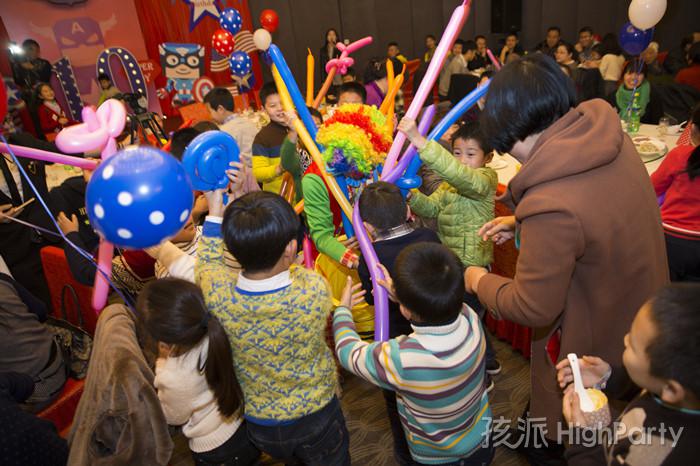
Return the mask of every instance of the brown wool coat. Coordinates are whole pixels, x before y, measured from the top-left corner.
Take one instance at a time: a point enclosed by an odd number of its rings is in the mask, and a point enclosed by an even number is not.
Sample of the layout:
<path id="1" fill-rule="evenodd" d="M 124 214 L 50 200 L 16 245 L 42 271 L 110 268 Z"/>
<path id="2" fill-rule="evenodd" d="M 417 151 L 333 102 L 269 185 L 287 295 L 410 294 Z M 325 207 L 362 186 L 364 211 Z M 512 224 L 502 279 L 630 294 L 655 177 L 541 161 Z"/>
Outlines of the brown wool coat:
<path id="1" fill-rule="evenodd" d="M 120 465 L 166 465 L 170 459 L 173 447 L 167 424 L 153 383 L 154 375 L 143 354 L 137 340 L 135 320 L 131 312 L 123 305 L 116 304 L 107 307 L 101 313 L 98 321 L 92 353 L 83 394 L 75 414 L 73 426 L 69 439 L 70 453 L 68 462 L 71 466 Z"/>
<path id="2" fill-rule="evenodd" d="M 561 418 L 561 392 L 556 381 L 556 371 L 544 347 L 556 329 L 561 329 L 561 346 L 557 362 L 571 352 L 602 357 L 613 366 L 613 375 L 606 391 L 610 399 L 620 396 L 629 381 L 622 365 L 623 339 L 637 311 L 646 300 L 668 281 L 666 251 L 657 200 L 648 175 L 629 137 L 622 131 L 618 116 L 606 102 L 596 98 L 571 110 L 542 133 L 531 153 L 530 157 L 510 183 L 502 200 L 514 208 L 520 235 L 520 251 L 514 280 L 488 273 L 479 283 L 478 294 L 483 303 L 500 317 L 533 328 L 531 366 L 531 397 L 530 414 L 532 418 L 547 417 L 547 438 L 556 439 L 556 424 Z"/>

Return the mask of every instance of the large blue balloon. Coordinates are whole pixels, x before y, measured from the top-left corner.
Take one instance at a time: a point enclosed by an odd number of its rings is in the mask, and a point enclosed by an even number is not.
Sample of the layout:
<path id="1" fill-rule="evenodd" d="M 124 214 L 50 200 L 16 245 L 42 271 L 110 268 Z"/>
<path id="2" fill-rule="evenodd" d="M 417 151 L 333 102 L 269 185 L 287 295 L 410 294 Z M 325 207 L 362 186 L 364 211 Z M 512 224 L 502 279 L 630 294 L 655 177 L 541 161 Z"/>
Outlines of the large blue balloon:
<path id="1" fill-rule="evenodd" d="M 225 171 L 230 168 L 230 162 L 239 162 L 239 148 L 234 138 L 226 132 L 220 131 L 207 131 L 194 138 L 184 151 L 182 163 L 195 189 L 205 191 L 210 191 L 224 188 L 230 183 Z"/>
<path id="2" fill-rule="evenodd" d="M 104 161 L 93 174 L 87 187 L 86 198 L 87 212 L 92 226 L 110 242 L 116 245 L 128 248 L 140 249 L 157 245 L 166 239 L 176 234 L 184 225 L 189 217 L 193 201 L 192 187 L 183 167 L 174 157 L 163 151 L 150 147 L 136 147 L 123 150 Z"/>
<path id="3" fill-rule="evenodd" d="M 248 55 L 248 54 L 242 51 L 236 51 L 231 54 L 229 60 L 229 64 L 231 69 L 231 73 L 239 77 L 243 77 L 250 73 L 252 68 L 252 61 Z"/>
<path id="4" fill-rule="evenodd" d="M 652 28 L 645 30 L 641 30 L 637 28 L 628 21 L 621 29 L 619 35 L 619 41 L 621 46 L 624 51 L 633 56 L 638 55 L 646 49 L 652 40 L 654 30 Z"/>
<path id="5" fill-rule="evenodd" d="M 241 15 L 237 9 L 233 8 L 226 8 L 220 13 L 220 17 L 219 21 L 222 28 L 226 30 L 233 35 L 237 34 L 241 30 L 242 24 L 242 19 Z"/>

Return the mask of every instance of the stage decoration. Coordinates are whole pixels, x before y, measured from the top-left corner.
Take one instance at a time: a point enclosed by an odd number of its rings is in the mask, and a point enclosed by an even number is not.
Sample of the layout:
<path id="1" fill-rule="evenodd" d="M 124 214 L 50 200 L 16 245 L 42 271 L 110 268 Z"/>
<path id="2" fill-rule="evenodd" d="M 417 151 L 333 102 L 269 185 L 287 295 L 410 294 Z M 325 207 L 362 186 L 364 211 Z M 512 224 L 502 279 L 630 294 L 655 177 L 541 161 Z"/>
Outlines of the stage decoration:
<path id="1" fill-rule="evenodd" d="M 162 70 L 158 62 L 149 59 L 147 60 L 139 60 L 138 63 L 147 85 L 155 82 L 156 77 L 160 75 Z"/>
<path id="2" fill-rule="evenodd" d="M 193 85 L 192 92 L 195 101 L 199 102 L 203 102 L 205 97 L 215 86 L 213 80 L 206 76 L 203 76 L 195 81 Z"/>
<path id="3" fill-rule="evenodd" d="M 79 121 L 83 106 L 81 96 L 72 66 L 68 57 L 63 57 L 53 64 L 53 68 L 58 80 L 62 92 L 68 105 L 68 109 L 71 119 L 75 121 Z"/>
<path id="4" fill-rule="evenodd" d="M 205 50 L 203 46 L 197 44 L 179 43 L 164 43 L 159 45 L 159 51 L 161 59 L 161 65 L 163 69 L 163 73 L 167 80 L 166 90 L 171 91 L 176 90 L 173 99 L 173 103 L 183 105 L 192 103 L 194 99 L 192 95 L 192 87 L 195 81 L 201 77 L 204 72 L 204 62 Z"/>
<path id="5" fill-rule="evenodd" d="M 227 8 L 222 10 L 219 17 L 219 21 L 221 28 L 227 31 L 233 35 L 237 34 L 242 28 L 242 17 L 240 13 L 237 9 L 233 8 Z"/>
<path id="6" fill-rule="evenodd" d="M 228 56 L 233 52 L 234 48 L 234 38 L 231 33 L 224 29 L 217 29 L 212 36 L 212 48 L 218 53 L 223 56 Z"/>
<path id="7" fill-rule="evenodd" d="M 277 30 L 279 23 L 279 18 L 277 14 L 274 10 L 266 9 L 261 12 L 260 19 L 261 26 L 266 30 L 273 34 Z"/>
<path id="8" fill-rule="evenodd" d="M 220 15 L 218 6 L 219 0 L 183 0 L 189 6 L 191 13 L 189 31 L 192 32 L 193 30 L 206 15 L 218 20 Z"/>
<path id="9" fill-rule="evenodd" d="M 96 74 L 107 74 L 113 82 L 115 82 L 114 75 L 111 65 L 110 57 L 117 57 L 123 68 L 128 79 L 130 87 L 130 92 L 148 99 L 147 86 L 146 80 L 144 76 L 138 61 L 133 54 L 124 48 L 116 47 L 111 47 L 102 51 L 97 58 Z"/>
<path id="10" fill-rule="evenodd" d="M 270 32 L 262 28 L 255 31 L 253 35 L 253 40 L 255 45 L 258 50 L 263 51 L 267 51 L 272 43 L 272 38 Z"/>

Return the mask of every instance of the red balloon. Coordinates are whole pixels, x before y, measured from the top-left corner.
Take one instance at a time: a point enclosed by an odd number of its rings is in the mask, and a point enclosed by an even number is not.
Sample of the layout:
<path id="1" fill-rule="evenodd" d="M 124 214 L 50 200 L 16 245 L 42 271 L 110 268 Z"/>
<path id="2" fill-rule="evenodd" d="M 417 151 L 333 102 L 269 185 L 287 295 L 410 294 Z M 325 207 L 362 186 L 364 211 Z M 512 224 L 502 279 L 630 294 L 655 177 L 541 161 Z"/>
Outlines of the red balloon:
<path id="1" fill-rule="evenodd" d="M 225 30 L 220 28 L 216 30 L 212 36 L 212 47 L 221 55 L 227 57 L 233 52 L 234 48 L 234 38 L 232 34 Z"/>
<path id="2" fill-rule="evenodd" d="M 279 18 L 277 14 L 274 10 L 266 9 L 261 12 L 260 21 L 263 28 L 270 32 L 275 32 L 279 25 Z"/>

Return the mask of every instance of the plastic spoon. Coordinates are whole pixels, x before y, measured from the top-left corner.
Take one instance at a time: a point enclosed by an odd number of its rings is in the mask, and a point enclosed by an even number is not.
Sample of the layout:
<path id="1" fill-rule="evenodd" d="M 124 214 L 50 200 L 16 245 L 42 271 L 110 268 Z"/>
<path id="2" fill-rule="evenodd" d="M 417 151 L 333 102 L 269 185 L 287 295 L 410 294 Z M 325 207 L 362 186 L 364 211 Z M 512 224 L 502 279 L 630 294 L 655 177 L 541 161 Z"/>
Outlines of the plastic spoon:
<path id="1" fill-rule="evenodd" d="M 574 386 L 576 392 L 579 396 L 582 412 L 590 412 L 594 411 L 595 407 L 589 395 L 583 385 L 581 372 L 580 371 L 579 361 L 575 353 L 569 353 L 567 357 L 569 361 L 574 378 Z"/>

